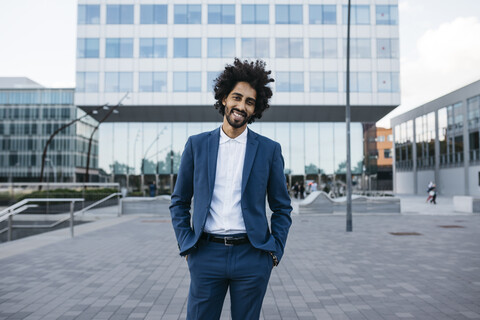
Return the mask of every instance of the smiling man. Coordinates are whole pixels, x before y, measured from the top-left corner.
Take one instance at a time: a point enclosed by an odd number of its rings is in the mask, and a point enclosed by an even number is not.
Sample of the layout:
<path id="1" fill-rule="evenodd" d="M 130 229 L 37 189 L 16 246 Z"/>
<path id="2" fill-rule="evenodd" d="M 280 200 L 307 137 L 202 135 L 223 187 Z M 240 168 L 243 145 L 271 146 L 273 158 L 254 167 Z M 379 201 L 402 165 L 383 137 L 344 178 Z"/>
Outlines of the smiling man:
<path id="1" fill-rule="evenodd" d="M 258 319 L 272 269 L 282 258 L 291 221 L 290 214 L 292 210 L 284 173 L 284 163 L 279 144 L 248 129 L 247 125 L 260 118 L 269 105 L 272 92 L 268 85 L 275 80 L 270 77 L 271 71 L 266 71 L 264 61 L 251 62 L 235 59 L 233 65 L 228 65 L 215 81 L 215 106 L 223 116 L 222 126 L 212 131 L 193 136 L 188 139 L 182 157 L 176 184 L 170 206 L 172 221 L 181 255 L 186 257 L 191 277 L 187 311 L 187 320 L 202 320 L 219 319 L 227 290 L 230 289 L 232 320 Z M 265 198 L 272 212 L 270 228 L 267 219 Z M 190 211 L 192 196 L 194 200 L 193 217 Z"/>

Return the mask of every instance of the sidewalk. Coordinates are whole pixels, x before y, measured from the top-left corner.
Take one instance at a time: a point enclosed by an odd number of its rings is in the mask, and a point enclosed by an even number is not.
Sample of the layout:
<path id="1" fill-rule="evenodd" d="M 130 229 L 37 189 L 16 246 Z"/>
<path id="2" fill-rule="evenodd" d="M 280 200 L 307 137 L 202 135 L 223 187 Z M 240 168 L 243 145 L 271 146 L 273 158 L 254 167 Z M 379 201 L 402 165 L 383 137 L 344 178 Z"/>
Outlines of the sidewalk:
<path id="1" fill-rule="evenodd" d="M 361 214 L 353 216 L 353 232 L 345 233 L 345 215 L 295 215 L 285 254 L 278 268 L 274 268 L 264 302 L 261 319 L 480 319 L 480 215 L 458 214 L 441 209 L 434 215 L 427 204 L 420 209 L 420 199 L 406 197 L 411 209 L 401 214 L 375 215 Z M 179 256 L 169 216 L 164 214 L 155 215 L 112 217 L 75 227 L 76 238 L 71 239 L 67 230 L 56 231 L 56 235 L 48 233 L 0 245 L 0 319 L 185 319 L 186 301 L 189 282 L 188 270 L 185 260 Z M 394 236 L 390 232 L 414 232 L 421 235 Z M 230 319 L 227 299 L 221 319 Z M 439 197 L 437 208 L 448 208 Z M 6 250 L 11 254 L 1 256 Z"/>

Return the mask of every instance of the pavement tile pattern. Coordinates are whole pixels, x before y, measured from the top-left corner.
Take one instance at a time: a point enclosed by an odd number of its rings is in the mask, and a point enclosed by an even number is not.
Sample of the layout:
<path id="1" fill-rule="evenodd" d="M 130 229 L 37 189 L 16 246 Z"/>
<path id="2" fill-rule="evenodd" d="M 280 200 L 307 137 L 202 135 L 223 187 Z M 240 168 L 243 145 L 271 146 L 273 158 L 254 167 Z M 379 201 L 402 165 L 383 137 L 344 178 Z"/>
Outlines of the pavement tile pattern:
<path id="1" fill-rule="evenodd" d="M 345 215 L 295 215 L 285 254 L 279 266 L 273 270 L 260 319 L 348 319 L 352 320 L 363 319 L 480 319 L 480 215 L 406 215 L 402 214 L 354 215 L 352 233 L 345 232 Z M 129 221 L 100 229 L 12 256 L 0 260 L 0 319 L 59 319 L 63 320 L 102 319 L 185 319 L 189 277 L 185 260 L 179 256 L 169 216 L 137 216 Z M 228 296 L 222 314 L 222 319 L 230 319 Z M 395 236 L 394 232 L 415 232 L 421 235 Z M 446 226 L 457 225 L 465 228 L 440 228 Z"/>

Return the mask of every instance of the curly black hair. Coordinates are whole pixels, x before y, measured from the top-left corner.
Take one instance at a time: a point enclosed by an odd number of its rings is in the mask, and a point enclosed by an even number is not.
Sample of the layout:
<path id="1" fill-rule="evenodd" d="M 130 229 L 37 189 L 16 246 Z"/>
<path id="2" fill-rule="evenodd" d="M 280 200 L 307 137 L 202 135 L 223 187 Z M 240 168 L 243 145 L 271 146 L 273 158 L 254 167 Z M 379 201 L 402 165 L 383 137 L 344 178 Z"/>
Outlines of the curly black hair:
<path id="1" fill-rule="evenodd" d="M 262 117 L 262 113 L 269 107 L 269 100 L 272 96 L 272 89 L 267 85 L 271 82 L 274 82 L 274 79 L 269 77 L 271 71 L 265 70 L 266 63 L 262 60 L 250 61 L 246 60 L 242 61 L 235 57 L 233 65 L 227 64 L 224 71 L 214 80 L 214 90 L 216 102 L 214 105 L 222 116 L 225 114 L 225 107 L 222 102 L 231 92 L 238 82 L 248 82 L 257 93 L 254 115 L 248 121 L 249 124 Z"/>

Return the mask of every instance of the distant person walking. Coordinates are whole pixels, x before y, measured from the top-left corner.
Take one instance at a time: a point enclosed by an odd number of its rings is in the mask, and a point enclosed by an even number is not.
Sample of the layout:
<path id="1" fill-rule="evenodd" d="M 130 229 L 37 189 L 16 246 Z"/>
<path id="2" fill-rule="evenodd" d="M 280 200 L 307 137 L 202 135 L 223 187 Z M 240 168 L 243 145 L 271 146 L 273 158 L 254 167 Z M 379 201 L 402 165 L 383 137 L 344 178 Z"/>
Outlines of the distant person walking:
<path id="1" fill-rule="evenodd" d="M 426 200 L 426 202 L 429 202 L 430 200 L 430 203 L 436 204 L 436 185 L 431 181 L 430 181 L 427 188 L 428 196 Z"/>

